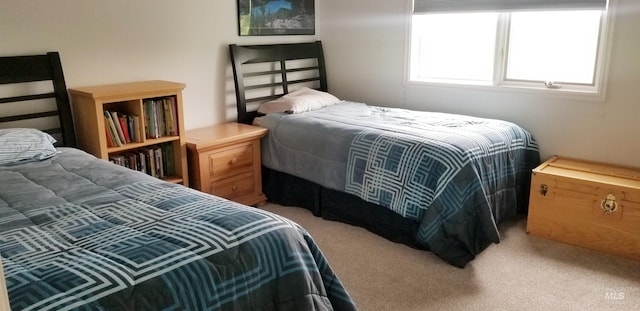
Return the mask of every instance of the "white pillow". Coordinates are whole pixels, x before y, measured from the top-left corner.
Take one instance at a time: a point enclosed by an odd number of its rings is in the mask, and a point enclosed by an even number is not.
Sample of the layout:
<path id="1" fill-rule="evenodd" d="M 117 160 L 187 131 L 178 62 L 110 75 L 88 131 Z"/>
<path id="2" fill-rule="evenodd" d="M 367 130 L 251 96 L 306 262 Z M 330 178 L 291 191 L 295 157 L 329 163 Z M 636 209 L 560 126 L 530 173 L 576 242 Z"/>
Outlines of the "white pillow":
<path id="1" fill-rule="evenodd" d="M 306 87 L 302 88 L 284 95 L 277 99 L 263 103 L 258 107 L 258 112 L 265 114 L 277 112 L 292 113 L 297 113 L 315 110 L 328 106 L 336 104 L 341 101 L 336 97 L 329 93 L 320 91 Z"/>
<path id="2" fill-rule="evenodd" d="M 56 148 L 52 145 L 57 141 L 48 134 L 36 129 L 22 128 L 12 128 L 8 129 L 0 129 L 0 165 L 16 164 L 30 161 L 43 160 L 54 156 L 57 152 Z"/>

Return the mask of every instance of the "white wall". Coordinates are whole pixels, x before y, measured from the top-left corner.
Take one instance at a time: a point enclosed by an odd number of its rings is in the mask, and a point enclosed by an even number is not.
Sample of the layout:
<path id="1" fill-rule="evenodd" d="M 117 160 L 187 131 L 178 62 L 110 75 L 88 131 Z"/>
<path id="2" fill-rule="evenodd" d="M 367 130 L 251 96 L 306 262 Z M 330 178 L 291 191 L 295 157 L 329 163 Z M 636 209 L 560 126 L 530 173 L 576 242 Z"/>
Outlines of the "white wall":
<path id="1" fill-rule="evenodd" d="M 186 83 L 184 94 L 185 128 L 190 129 L 235 119 L 235 98 L 228 53 L 228 43 L 253 44 L 311 41 L 318 37 L 310 36 L 240 37 L 237 30 L 237 0 L 0 0 L 0 55 L 4 56 L 59 51 L 68 88 L 100 84 L 159 79 Z"/>
<path id="2" fill-rule="evenodd" d="M 339 97 L 381 105 L 460 113 L 510 120 L 520 124 L 532 132 L 540 143 L 544 157 L 556 154 L 640 167 L 640 122 L 636 122 L 640 110 L 640 0 L 617 0 L 607 99 L 602 103 L 569 98 L 558 98 L 520 93 L 410 86 L 404 85 L 405 44 L 407 21 L 405 0 L 316 0 L 316 36 L 238 37 L 235 0 L 0 0 L 0 55 L 39 53 L 55 50 L 60 52 L 68 88 L 91 85 L 153 79 L 163 79 L 187 83 L 184 95 L 186 129 L 218 123 L 235 118 L 235 106 L 227 46 L 231 43 L 248 44 L 298 42 L 322 39 L 325 48 L 330 90 Z"/>
<path id="3" fill-rule="evenodd" d="M 556 97 L 520 92 L 503 92 L 454 88 L 414 86 L 404 84 L 406 35 L 408 26 L 407 11 L 408 1 L 368 0 L 321 0 L 319 31 L 325 50 L 330 91 L 342 98 L 382 105 L 404 107 L 414 109 L 462 113 L 479 116 L 504 119 L 518 123 L 532 132 L 540 144 L 543 158 L 555 154 L 640 167 L 640 47 L 640 0 L 614 0 L 615 17 L 608 85 L 606 100 L 598 102 L 567 97 Z"/>

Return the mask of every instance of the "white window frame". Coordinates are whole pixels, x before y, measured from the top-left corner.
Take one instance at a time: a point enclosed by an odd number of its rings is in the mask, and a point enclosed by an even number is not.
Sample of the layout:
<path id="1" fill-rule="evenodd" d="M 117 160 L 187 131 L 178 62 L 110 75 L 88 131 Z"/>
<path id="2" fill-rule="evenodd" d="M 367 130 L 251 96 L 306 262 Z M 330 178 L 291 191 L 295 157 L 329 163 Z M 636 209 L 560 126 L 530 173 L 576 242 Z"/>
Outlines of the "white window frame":
<path id="1" fill-rule="evenodd" d="M 432 86 L 450 88 L 479 89 L 506 92 L 513 92 L 528 93 L 602 101 L 605 99 L 606 85 L 608 80 L 609 58 L 612 44 L 611 39 L 613 30 L 614 4 L 615 0 L 609 0 L 608 8 L 601 16 L 599 39 L 596 60 L 593 85 L 570 84 L 556 83 L 550 87 L 540 82 L 506 80 L 508 41 L 509 14 L 500 14 L 498 18 L 498 25 L 496 41 L 496 50 L 494 62 L 494 73 L 493 80 L 487 83 L 483 83 L 475 81 L 457 82 L 453 80 L 434 79 L 422 81 L 412 80 L 411 72 L 413 0 L 407 0 L 407 17 L 405 65 L 405 83 L 410 86 Z"/>

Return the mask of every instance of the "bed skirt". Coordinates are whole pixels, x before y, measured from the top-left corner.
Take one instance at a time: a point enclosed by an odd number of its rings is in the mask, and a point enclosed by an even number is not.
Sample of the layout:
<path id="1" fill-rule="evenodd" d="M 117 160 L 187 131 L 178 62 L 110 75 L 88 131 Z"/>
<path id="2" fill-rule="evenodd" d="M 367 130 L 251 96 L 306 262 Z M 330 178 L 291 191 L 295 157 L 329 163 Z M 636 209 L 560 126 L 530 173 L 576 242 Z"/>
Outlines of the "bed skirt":
<path id="1" fill-rule="evenodd" d="M 327 220 L 339 221 L 345 223 L 362 227 L 391 241 L 402 243 L 415 248 L 429 250 L 418 244 L 415 237 L 419 226 L 417 222 L 403 217 L 385 207 L 367 202 L 353 195 L 326 188 L 301 178 L 267 168 L 262 166 L 263 190 L 270 202 L 282 205 L 300 207 L 310 210 L 314 215 Z"/>
<path id="2" fill-rule="evenodd" d="M 353 195 L 326 188 L 307 180 L 262 166 L 263 190 L 270 202 L 286 206 L 295 206 L 310 210 L 312 214 L 327 220 L 337 221 L 362 227 L 373 233 L 392 241 L 404 244 L 416 249 L 430 251 L 430 249 L 417 241 L 417 234 L 420 223 L 403 217 L 398 214 L 382 206 L 367 202 Z M 530 180 L 521 179 L 516 186 L 518 194 L 518 205 L 516 218 L 526 217 L 529 194 Z M 463 268 L 467 261 L 471 261 L 476 254 L 460 262 L 456 262 L 436 254 L 446 261 L 458 267 Z M 478 254 L 489 245 L 484 245 L 478 249 Z M 499 219 L 499 224 L 512 219 Z"/>

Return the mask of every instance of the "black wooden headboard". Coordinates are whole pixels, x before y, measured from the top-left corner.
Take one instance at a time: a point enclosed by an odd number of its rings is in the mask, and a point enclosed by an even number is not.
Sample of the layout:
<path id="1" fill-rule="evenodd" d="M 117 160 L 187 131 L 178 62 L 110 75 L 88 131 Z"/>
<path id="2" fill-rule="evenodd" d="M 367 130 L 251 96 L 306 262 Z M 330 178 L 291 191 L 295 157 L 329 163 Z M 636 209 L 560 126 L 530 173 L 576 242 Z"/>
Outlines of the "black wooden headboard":
<path id="1" fill-rule="evenodd" d="M 76 146 L 76 138 L 74 130 L 70 104 L 58 51 L 40 55 L 16 56 L 4 56 L 0 58 L 0 127 L 34 127 L 49 133 L 58 139 L 57 146 Z M 46 119 L 57 119 L 52 126 Z"/>
<path id="2" fill-rule="evenodd" d="M 58 52 L 51 52 L 41 55 L 16 56 L 0 57 L 0 127 L 28 127 L 37 128 L 49 133 L 58 140 L 57 146 L 76 146 L 75 133 L 70 104 L 61 64 Z M 53 126 L 50 119 L 54 119 Z"/>
<path id="3" fill-rule="evenodd" d="M 286 44 L 260 45 L 247 45 L 241 46 L 234 44 L 229 45 L 235 86 L 237 104 L 238 122 L 250 124 L 257 115 L 256 109 L 251 109 L 250 105 L 277 98 L 299 87 L 305 86 L 327 92 L 327 80 L 322 45 L 320 41 L 314 42 Z"/>

